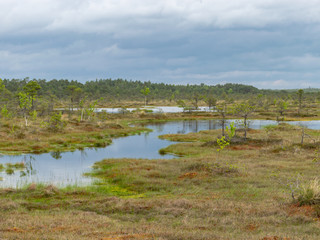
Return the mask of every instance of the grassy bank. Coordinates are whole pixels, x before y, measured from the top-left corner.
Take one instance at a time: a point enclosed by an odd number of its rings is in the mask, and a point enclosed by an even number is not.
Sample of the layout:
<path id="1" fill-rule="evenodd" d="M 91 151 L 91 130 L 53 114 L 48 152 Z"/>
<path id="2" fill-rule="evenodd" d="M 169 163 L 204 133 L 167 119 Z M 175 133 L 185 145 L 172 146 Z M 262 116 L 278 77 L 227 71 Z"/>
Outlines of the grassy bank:
<path id="1" fill-rule="evenodd" d="M 21 189 L 0 189 L 0 238 L 9 239 L 225 239 L 318 239 L 320 234 L 320 212 L 319 203 L 310 201 L 310 196 L 303 192 L 314 178 L 318 176 L 319 169 L 318 158 L 316 151 L 319 145 L 318 139 L 320 132 L 315 130 L 305 130 L 308 137 L 301 146 L 301 128 L 281 124 L 278 128 L 270 126 L 262 130 L 249 130 L 247 142 L 242 139 L 243 132 L 238 131 L 234 141 L 222 151 L 217 151 L 216 139 L 222 132 L 218 130 L 211 130 L 183 135 L 166 135 L 161 138 L 182 142 L 170 146 L 162 151 L 181 155 L 185 157 L 167 160 L 125 159 L 106 159 L 95 164 L 90 175 L 97 179 L 97 183 L 87 187 L 70 187 L 57 189 L 53 186 L 31 185 Z"/>
<path id="2" fill-rule="evenodd" d="M 2 123 L 0 130 L 0 152 L 4 154 L 12 154 L 14 155 L 26 153 L 62 152 L 68 151 L 72 151 L 89 147 L 104 147 L 112 143 L 112 138 L 126 136 L 143 132 L 144 131 L 149 131 L 148 129 L 141 127 L 136 127 L 128 126 L 128 120 L 122 120 L 117 123 L 107 120 L 103 121 L 79 122 L 75 120 L 64 120 L 65 127 L 58 131 L 51 131 L 44 127 L 41 120 L 35 121 L 26 127 L 18 120 Z"/>

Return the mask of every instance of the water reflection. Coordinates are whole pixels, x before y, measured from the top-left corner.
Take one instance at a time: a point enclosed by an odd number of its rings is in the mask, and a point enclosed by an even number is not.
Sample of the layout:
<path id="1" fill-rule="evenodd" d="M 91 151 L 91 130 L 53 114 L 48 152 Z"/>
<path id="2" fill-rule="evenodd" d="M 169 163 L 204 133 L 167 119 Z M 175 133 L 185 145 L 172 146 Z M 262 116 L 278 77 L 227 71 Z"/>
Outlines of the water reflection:
<path id="1" fill-rule="evenodd" d="M 130 136 L 114 139 L 113 144 L 104 148 L 94 148 L 69 152 L 55 152 L 37 155 L 30 155 L 10 156 L 2 155 L 0 158 L 0 164 L 24 162 L 25 166 L 24 169 L 14 171 L 13 175 L 8 175 L 4 170 L 0 171 L 0 187 L 19 187 L 25 184 L 33 182 L 40 182 L 58 185 L 78 184 L 82 185 L 91 183 L 92 179 L 84 177 L 83 173 L 89 171 L 94 162 L 100 161 L 106 158 L 133 158 L 156 159 L 164 158 L 169 159 L 175 157 L 170 155 L 159 155 L 158 149 L 166 147 L 173 143 L 168 141 L 159 139 L 158 135 L 168 134 L 196 132 L 203 130 L 214 129 L 219 129 L 221 125 L 221 120 L 187 120 L 185 121 L 172 121 L 172 122 L 148 124 L 144 126 L 152 129 L 152 132 L 143 133 L 139 135 Z M 275 121 L 265 120 L 252 120 L 250 124 L 250 128 L 258 129 L 266 125 L 277 123 Z M 320 129 L 320 121 L 304 121 L 302 124 L 307 127 L 315 129 Z M 226 126 L 230 124 L 231 120 L 226 120 Z M 293 124 L 301 124 L 300 122 L 290 122 Z"/>
<path id="2" fill-rule="evenodd" d="M 154 106 L 150 107 L 146 106 L 148 107 L 142 107 L 138 109 L 143 110 L 148 110 L 153 112 L 151 113 L 180 113 L 185 111 L 185 109 L 181 107 L 173 106 Z M 128 112 L 132 112 L 137 111 L 137 108 L 97 108 L 96 107 L 95 112 L 117 113 L 124 114 Z M 206 107 L 202 106 L 197 109 L 199 110 L 192 110 L 194 111 L 198 111 L 213 112 L 217 110 L 213 109 L 209 109 L 209 107 Z"/>
<path id="3" fill-rule="evenodd" d="M 57 151 L 55 152 L 51 152 L 50 154 L 53 158 L 57 160 L 62 158 L 61 152 Z"/>
<path id="4" fill-rule="evenodd" d="M 34 156 L 28 155 L 30 156 L 23 156 L 23 162 L 25 166 L 25 170 L 24 171 L 20 171 L 20 177 L 22 173 L 23 175 L 24 176 L 29 176 L 36 175 L 37 171 L 37 170 L 33 168 L 33 164 L 34 164 L 36 160 Z"/>

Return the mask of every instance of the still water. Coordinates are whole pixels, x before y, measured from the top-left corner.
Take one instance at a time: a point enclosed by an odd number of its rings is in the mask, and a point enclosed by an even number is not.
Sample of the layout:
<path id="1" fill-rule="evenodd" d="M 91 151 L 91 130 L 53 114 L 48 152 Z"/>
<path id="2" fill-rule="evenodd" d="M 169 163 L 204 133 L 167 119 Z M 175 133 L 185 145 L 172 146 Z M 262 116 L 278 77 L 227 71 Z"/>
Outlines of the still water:
<path id="1" fill-rule="evenodd" d="M 148 106 L 140 108 L 140 110 L 148 110 L 153 112 L 151 113 L 180 113 L 185 111 L 184 108 L 175 106 L 157 106 L 155 107 Z M 119 108 L 97 108 L 96 107 L 95 112 L 100 112 L 104 111 L 108 113 L 120 113 L 125 109 Z M 209 109 L 208 107 L 200 106 L 199 106 L 197 110 L 193 110 L 193 111 L 198 112 L 203 112 L 216 111 L 213 109 Z M 127 108 L 124 110 L 131 112 L 135 111 L 138 109 L 136 108 Z"/>
<path id="2" fill-rule="evenodd" d="M 52 184 L 59 186 L 74 185 L 72 184 L 83 185 L 90 184 L 93 179 L 83 176 L 83 173 L 90 171 L 91 167 L 95 162 L 100 161 L 106 158 L 121 158 L 168 159 L 176 157 L 171 155 L 159 155 L 158 150 L 172 144 L 172 142 L 158 138 L 159 135 L 168 134 L 196 132 L 203 130 L 214 129 L 219 129 L 220 125 L 219 120 L 187 120 L 183 121 L 176 121 L 144 125 L 154 131 L 143 134 L 130 136 L 113 139 L 113 144 L 104 148 L 86 149 L 81 151 L 67 152 L 61 153 L 57 152 L 42 154 L 29 154 L 16 156 L 0 155 L 0 164 L 15 163 L 24 162 L 26 169 L 16 169 L 13 174 L 9 174 L 4 170 L 0 171 L 0 187 L 19 187 L 32 182 L 38 182 Z M 274 121 L 268 120 L 250 120 L 250 128 L 257 129 L 269 124 L 278 124 Z M 304 122 L 290 122 L 290 124 L 301 125 L 314 129 L 320 129 L 320 121 L 306 121 Z"/>
<path id="3" fill-rule="evenodd" d="M 118 113 L 130 112 L 134 112 L 140 110 L 148 110 L 149 113 L 181 113 L 187 110 L 183 109 L 185 108 L 174 106 L 144 106 L 146 107 L 136 108 L 95 108 L 94 111 L 95 112 Z M 191 110 L 194 112 L 214 112 L 215 110 L 216 109 L 211 109 L 208 107 L 203 106 L 199 106 L 197 110 Z M 59 111 L 60 110 L 66 110 L 66 108 L 56 108 L 55 110 Z M 80 110 L 81 109 L 75 108 L 74 107 L 74 111 Z"/>

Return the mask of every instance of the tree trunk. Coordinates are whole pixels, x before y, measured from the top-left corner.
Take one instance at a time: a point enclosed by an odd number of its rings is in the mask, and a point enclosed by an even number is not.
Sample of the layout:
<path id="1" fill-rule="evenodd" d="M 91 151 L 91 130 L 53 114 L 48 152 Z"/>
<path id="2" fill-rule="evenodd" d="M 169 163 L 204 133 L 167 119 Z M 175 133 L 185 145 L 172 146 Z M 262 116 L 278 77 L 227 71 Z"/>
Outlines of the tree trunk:
<path id="1" fill-rule="evenodd" d="M 25 126 L 28 127 L 28 120 L 26 114 L 25 117 Z"/>
<path id="2" fill-rule="evenodd" d="M 82 108 L 80 121 L 84 120 L 83 119 L 84 108 Z"/>
<path id="3" fill-rule="evenodd" d="M 246 141 L 247 138 L 247 116 L 244 116 L 244 137 Z"/>
<path id="4" fill-rule="evenodd" d="M 301 141 L 301 145 L 303 145 L 304 141 L 305 132 L 303 127 L 302 129 Z"/>
<path id="5" fill-rule="evenodd" d="M 222 124 L 221 128 L 222 126 L 222 136 L 225 136 L 225 114 L 223 114 L 222 117 L 223 117 L 221 121 L 221 126 Z"/>

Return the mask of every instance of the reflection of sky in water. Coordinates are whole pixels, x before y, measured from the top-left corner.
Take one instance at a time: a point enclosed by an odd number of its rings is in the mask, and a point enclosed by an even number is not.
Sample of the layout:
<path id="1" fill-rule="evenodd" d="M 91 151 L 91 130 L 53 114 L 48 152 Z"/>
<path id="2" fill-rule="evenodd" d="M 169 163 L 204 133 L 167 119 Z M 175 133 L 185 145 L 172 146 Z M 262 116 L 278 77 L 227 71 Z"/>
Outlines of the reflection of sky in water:
<path id="1" fill-rule="evenodd" d="M 164 113 L 176 113 L 183 112 L 184 110 L 183 108 L 174 106 L 173 107 L 163 106 L 159 106 L 155 107 L 143 107 L 139 109 L 144 109 L 151 110 L 155 113 L 163 112 Z M 118 113 L 124 110 L 120 108 L 97 108 L 96 111 L 98 112 L 105 111 L 108 113 Z M 209 111 L 209 108 L 207 107 L 199 107 L 198 111 Z M 128 108 L 125 110 L 129 111 L 133 111 L 137 109 L 135 108 Z"/>
<path id="2" fill-rule="evenodd" d="M 176 121 L 164 123 L 149 124 L 145 126 L 154 130 L 153 132 L 137 135 L 113 139 L 113 143 L 109 146 L 105 148 L 78 150 L 73 152 L 57 153 L 49 153 L 37 155 L 31 155 L 9 156 L 4 155 L 0 157 L 0 164 L 22 162 L 28 167 L 24 170 L 27 176 L 19 177 L 22 173 L 17 169 L 13 175 L 7 175 L 4 171 L 0 172 L 0 177 L 4 178 L 0 183 L 0 187 L 12 187 L 21 186 L 27 183 L 38 182 L 51 183 L 57 185 L 80 184 L 78 185 L 86 184 L 91 182 L 91 178 L 82 177 L 82 173 L 90 171 L 90 167 L 96 162 L 106 158 L 134 158 L 157 159 L 164 158 L 169 159 L 175 157 L 170 155 L 159 155 L 158 150 L 172 144 L 172 142 L 158 139 L 158 135 L 180 133 L 197 132 L 203 130 L 220 128 L 220 120 L 191 120 L 189 121 Z M 265 120 L 250 120 L 250 127 L 256 129 L 269 124 L 275 124 L 275 121 Z M 308 121 L 304 122 L 289 122 L 297 125 L 302 124 L 310 128 L 316 129 L 320 129 L 320 121 Z"/>
<path id="3" fill-rule="evenodd" d="M 152 110 L 153 113 L 177 113 L 182 112 L 185 110 L 181 107 L 173 106 L 156 106 L 154 107 L 149 106 L 145 107 L 138 108 L 141 110 L 143 109 Z M 104 111 L 108 113 L 123 113 L 124 110 L 131 112 L 137 110 L 137 108 L 95 108 L 95 112 L 100 112 Z M 197 111 L 215 111 L 206 107 L 200 106 Z M 58 108 L 55 110 L 62 110 L 65 108 Z M 76 107 L 75 110 L 77 109 Z"/>

